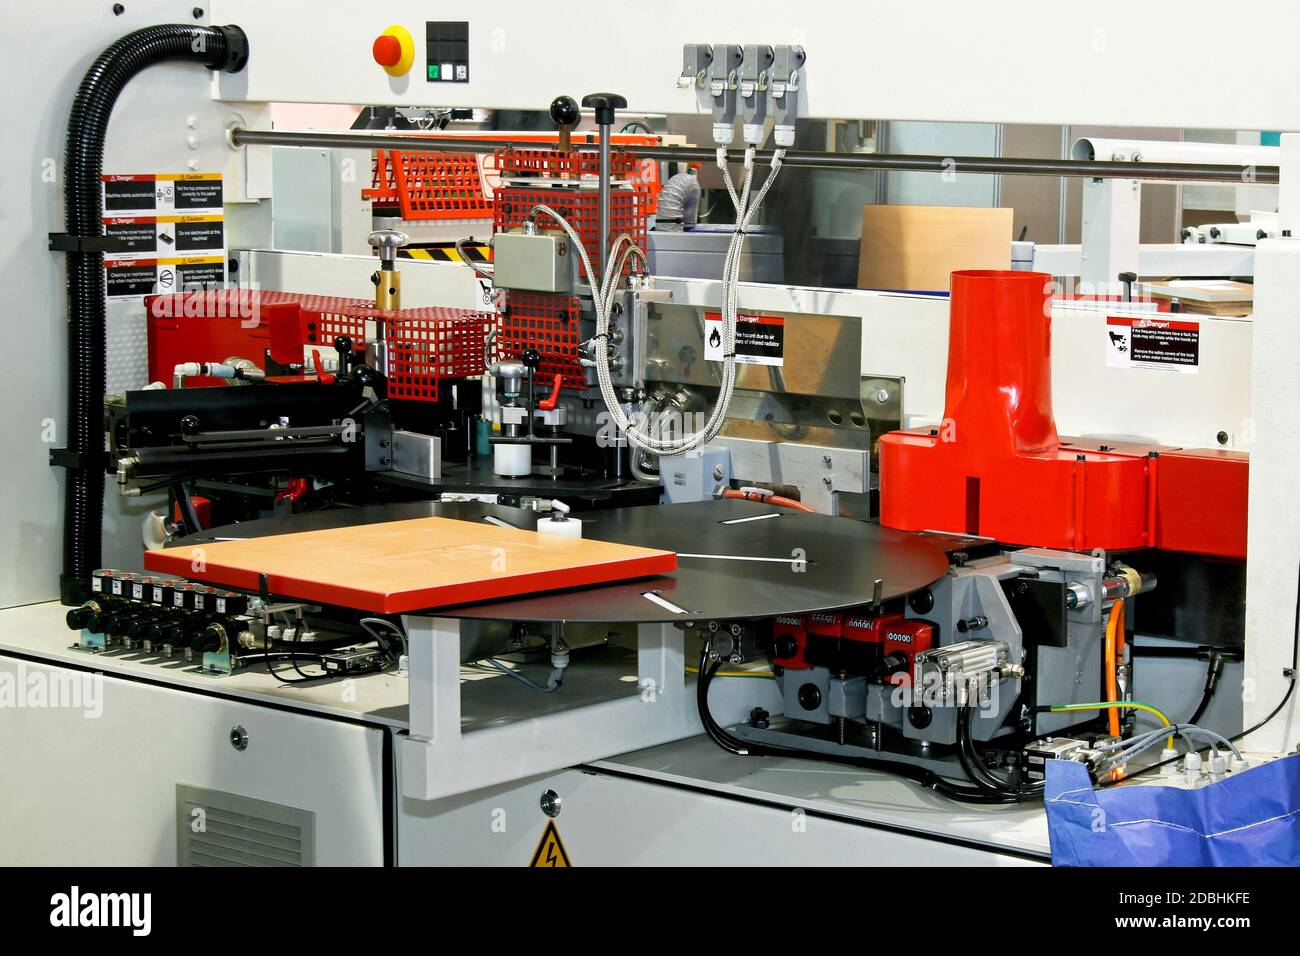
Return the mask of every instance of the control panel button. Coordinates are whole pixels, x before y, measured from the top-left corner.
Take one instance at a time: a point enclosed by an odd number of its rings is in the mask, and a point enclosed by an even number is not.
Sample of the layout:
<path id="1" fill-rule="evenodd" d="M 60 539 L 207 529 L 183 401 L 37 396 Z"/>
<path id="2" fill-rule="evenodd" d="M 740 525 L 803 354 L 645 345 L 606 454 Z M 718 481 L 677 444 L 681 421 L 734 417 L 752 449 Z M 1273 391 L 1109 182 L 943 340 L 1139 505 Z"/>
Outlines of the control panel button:
<path id="1" fill-rule="evenodd" d="M 375 39 L 372 49 L 374 59 L 377 64 L 386 68 L 395 66 L 401 61 L 401 45 L 399 40 L 390 34 L 383 34 Z"/>
<path id="2" fill-rule="evenodd" d="M 415 46 L 413 38 L 407 29 L 399 25 L 391 25 L 376 38 L 372 45 L 372 56 L 375 62 L 393 77 L 403 76 L 410 72 L 415 60 Z"/>

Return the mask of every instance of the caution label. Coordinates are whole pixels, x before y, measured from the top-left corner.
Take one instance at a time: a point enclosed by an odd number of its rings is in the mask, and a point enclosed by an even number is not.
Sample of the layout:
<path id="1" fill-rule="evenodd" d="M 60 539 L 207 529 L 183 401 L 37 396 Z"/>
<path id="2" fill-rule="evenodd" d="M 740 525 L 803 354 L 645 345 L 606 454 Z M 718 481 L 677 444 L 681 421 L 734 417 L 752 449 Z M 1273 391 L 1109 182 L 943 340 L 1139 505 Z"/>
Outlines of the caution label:
<path id="1" fill-rule="evenodd" d="M 780 316 L 750 315 L 737 315 L 735 359 L 738 364 L 761 365 L 779 367 L 784 365 L 784 331 L 785 319 Z M 704 324 L 705 346 L 704 358 L 709 361 L 722 361 L 726 358 L 723 346 L 722 313 L 706 312 Z"/>
<path id="2" fill-rule="evenodd" d="M 224 286 L 225 280 L 225 243 L 222 175 L 218 173 L 149 173 L 141 174 L 106 174 L 102 178 L 104 208 L 103 229 L 105 236 L 118 242 L 118 248 L 104 254 L 107 298 L 116 300 Z"/>
<path id="3" fill-rule="evenodd" d="M 1199 370 L 1200 348 L 1200 322 L 1161 317 L 1130 317 L 1108 316 L 1106 327 L 1107 366 L 1117 368 L 1138 368 L 1173 371 L 1188 374 L 1196 374 Z"/>
<path id="4" fill-rule="evenodd" d="M 547 824 L 529 865 L 533 867 L 546 867 L 555 868 L 572 866 L 561 839 L 554 820 L 548 820 Z"/>
<path id="5" fill-rule="evenodd" d="M 220 254 L 224 247 L 224 225 L 221 215 L 208 215 L 140 217 L 105 217 L 104 222 L 105 235 L 120 242 L 123 247 L 105 255 L 107 259 L 135 259 L 179 254 Z"/>

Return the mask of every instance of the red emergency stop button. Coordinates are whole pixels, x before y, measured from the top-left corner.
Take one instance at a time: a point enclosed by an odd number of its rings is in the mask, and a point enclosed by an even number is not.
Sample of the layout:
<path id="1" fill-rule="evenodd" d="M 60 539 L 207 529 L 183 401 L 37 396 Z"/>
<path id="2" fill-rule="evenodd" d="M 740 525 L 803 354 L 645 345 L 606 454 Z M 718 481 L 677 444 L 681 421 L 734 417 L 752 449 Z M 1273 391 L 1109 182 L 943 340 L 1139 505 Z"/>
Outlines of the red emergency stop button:
<path id="1" fill-rule="evenodd" d="M 412 68 L 415 56 L 415 44 L 410 32 L 400 25 L 391 25 L 373 41 L 372 54 L 374 61 L 393 77 L 405 76 Z"/>
<path id="2" fill-rule="evenodd" d="M 383 34 L 375 39 L 372 49 L 373 58 L 377 64 L 385 68 L 396 66 L 402 58 L 401 42 L 397 37 L 390 34 Z"/>

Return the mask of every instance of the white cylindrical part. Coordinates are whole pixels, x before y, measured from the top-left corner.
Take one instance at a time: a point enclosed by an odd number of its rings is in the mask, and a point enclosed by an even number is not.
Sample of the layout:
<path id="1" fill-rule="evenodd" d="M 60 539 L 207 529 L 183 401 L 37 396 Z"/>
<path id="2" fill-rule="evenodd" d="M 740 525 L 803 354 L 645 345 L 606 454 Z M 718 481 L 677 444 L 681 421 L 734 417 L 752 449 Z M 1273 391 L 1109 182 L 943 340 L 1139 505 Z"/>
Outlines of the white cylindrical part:
<path id="1" fill-rule="evenodd" d="M 564 536 L 574 538 L 582 538 L 582 522 L 576 519 L 566 517 L 562 521 L 553 517 L 538 521 L 537 526 L 538 533 Z"/>
<path id="2" fill-rule="evenodd" d="M 1156 163 L 1178 163 L 1253 166 L 1275 166 L 1280 164 L 1280 147 L 1272 146 L 1167 141 L 1085 138 L 1074 141 L 1071 150 L 1071 158 L 1076 160 L 1105 162 L 1116 161 L 1136 161 Z"/>
<path id="3" fill-rule="evenodd" d="M 494 474 L 504 477 L 520 477 L 530 474 L 532 465 L 532 450 L 530 445 L 522 444 L 497 443 L 493 446 Z"/>

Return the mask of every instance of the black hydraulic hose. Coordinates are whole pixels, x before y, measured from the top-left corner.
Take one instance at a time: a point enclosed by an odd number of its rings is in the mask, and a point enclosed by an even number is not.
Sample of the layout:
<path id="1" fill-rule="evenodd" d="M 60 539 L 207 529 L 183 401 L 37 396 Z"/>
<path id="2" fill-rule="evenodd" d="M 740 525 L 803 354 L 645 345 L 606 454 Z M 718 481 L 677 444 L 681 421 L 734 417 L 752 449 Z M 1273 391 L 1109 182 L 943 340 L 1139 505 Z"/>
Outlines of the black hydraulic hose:
<path id="1" fill-rule="evenodd" d="M 969 706 L 961 708 L 958 718 L 958 754 L 963 769 L 979 788 L 1002 797 L 1009 803 L 1041 798 L 1045 789 L 1045 781 L 1021 786 L 1000 779 L 985 766 L 976 746 L 972 731 L 973 709 Z"/>
<path id="2" fill-rule="evenodd" d="M 1207 668 L 1206 680 L 1202 697 L 1195 711 L 1187 722 L 1193 724 L 1198 724 L 1206 711 L 1214 696 L 1227 658 L 1216 651 L 1211 651 Z"/>
<path id="3" fill-rule="evenodd" d="M 961 802 L 984 804 L 999 804 L 1016 802 L 1016 798 L 982 789 L 965 787 L 947 780 L 934 772 L 908 764 L 862 758 L 842 757 L 789 747 L 750 744 L 735 737 L 720 727 L 713 718 L 708 705 L 708 689 L 722 661 L 716 661 L 710 665 L 708 658 L 709 648 L 707 642 L 701 651 L 697 683 L 697 702 L 700 719 L 708 736 L 722 749 L 739 756 L 781 756 L 847 765 L 864 769 L 889 772 L 909 779 L 926 789 Z"/>
<path id="4" fill-rule="evenodd" d="M 146 67 L 166 61 L 186 61 L 229 72 L 242 70 L 248 59 L 248 40 L 240 27 L 169 24 L 144 28 L 126 35 L 107 48 L 87 71 L 76 93 L 68 119 L 64 174 L 65 217 L 67 237 L 67 433 L 63 559 L 60 589 L 64 604 L 79 603 L 92 571 L 101 563 L 104 465 L 102 423 L 104 418 L 106 289 L 103 263 L 101 182 L 105 141 L 113 107 L 126 84 Z"/>

